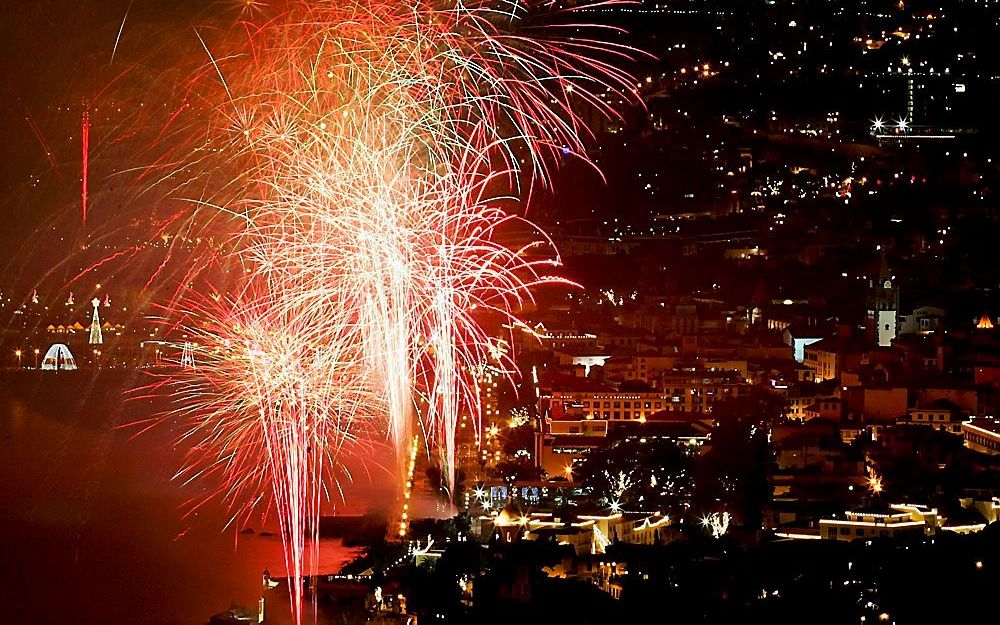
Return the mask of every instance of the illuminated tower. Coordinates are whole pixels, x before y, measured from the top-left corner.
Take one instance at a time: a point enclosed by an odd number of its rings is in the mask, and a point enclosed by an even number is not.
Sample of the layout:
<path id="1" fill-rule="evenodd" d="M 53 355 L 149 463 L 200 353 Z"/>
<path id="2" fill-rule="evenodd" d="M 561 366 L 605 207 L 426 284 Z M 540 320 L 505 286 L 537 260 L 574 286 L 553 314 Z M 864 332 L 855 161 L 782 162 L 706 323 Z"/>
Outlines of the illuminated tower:
<path id="1" fill-rule="evenodd" d="M 185 369 L 191 369 L 195 368 L 195 362 L 193 352 L 193 344 L 190 342 L 184 342 L 182 350 L 180 365 Z"/>
<path id="2" fill-rule="evenodd" d="M 500 372 L 496 367 L 488 365 L 484 365 L 479 377 L 481 406 L 481 413 L 484 423 L 491 425 L 495 423 L 499 418 L 497 384 L 500 376 Z"/>
<path id="3" fill-rule="evenodd" d="M 103 344 L 103 338 L 100 323 L 98 308 L 101 302 L 97 297 L 92 300 L 93 310 L 92 323 L 90 328 L 89 343 L 91 345 L 99 345 Z"/>
<path id="4" fill-rule="evenodd" d="M 500 416 L 499 411 L 498 382 L 501 376 L 501 370 L 496 366 L 483 362 L 477 375 L 477 382 L 479 387 L 480 407 L 480 440 L 479 444 L 480 460 L 484 467 L 493 467 L 501 458 Z"/>
<path id="5" fill-rule="evenodd" d="M 895 282 L 895 278 L 890 272 L 884 254 L 878 279 L 870 281 L 869 287 L 867 319 L 866 327 L 870 341 L 881 347 L 889 347 L 897 332 L 897 315 L 899 307 L 899 292 Z"/>

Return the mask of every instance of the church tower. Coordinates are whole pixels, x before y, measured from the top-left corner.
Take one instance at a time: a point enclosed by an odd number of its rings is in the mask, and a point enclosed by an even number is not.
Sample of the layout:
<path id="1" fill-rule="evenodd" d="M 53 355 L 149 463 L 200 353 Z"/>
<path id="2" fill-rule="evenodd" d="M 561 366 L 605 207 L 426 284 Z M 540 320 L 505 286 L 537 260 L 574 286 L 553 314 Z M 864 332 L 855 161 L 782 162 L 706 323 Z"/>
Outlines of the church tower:
<path id="1" fill-rule="evenodd" d="M 897 322 L 899 306 L 899 292 L 895 282 L 895 278 L 890 272 L 886 258 L 883 253 L 879 276 L 869 282 L 868 304 L 866 328 L 870 342 L 882 347 L 890 347 L 892 340 L 896 337 L 898 328 Z"/>

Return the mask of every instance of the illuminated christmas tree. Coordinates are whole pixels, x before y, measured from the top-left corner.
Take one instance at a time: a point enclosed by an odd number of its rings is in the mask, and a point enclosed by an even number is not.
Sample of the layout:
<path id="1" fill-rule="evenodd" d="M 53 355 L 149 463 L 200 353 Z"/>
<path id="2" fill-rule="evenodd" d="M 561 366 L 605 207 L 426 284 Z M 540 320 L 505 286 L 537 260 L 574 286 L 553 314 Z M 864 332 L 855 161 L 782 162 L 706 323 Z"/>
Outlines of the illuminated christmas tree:
<path id="1" fill-rule="evenodd" d="M 101 301 L 97 298 L 92 299 L 93 311 L 92 323 L 90 329 L 89 344 L 94 345 L 99 345 L 103 344 L 103 339 L 98 310 Z"/>

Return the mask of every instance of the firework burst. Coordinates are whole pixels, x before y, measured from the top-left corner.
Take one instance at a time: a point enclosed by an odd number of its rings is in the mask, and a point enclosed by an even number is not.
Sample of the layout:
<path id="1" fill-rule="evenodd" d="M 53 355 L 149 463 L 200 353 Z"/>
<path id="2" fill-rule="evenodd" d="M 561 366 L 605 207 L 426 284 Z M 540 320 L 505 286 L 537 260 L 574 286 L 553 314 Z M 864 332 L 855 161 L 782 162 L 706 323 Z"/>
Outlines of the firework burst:
<path id="1" fill-rule="evenodd" d="M 493 338 L 481 322 L 484 313 L 516 327 L 518 313 L 537 285 L 557 282 L 558 253 L 543 232 L 509 209 L 536 184 L 548 185 L 557 154 L 584 154 L 583 110 L 615 115 L 608 101 L 634 97 L 634 81 L 614 64 L 631 53 L 629 49 L 578 35 L 589 28 L 565 19 L 554 23 L 540 3 L 511 1 L 403 4 L 389 1 L 321 1 L 251 5 L 233 34 L 211 42 L 196 30 L 198 44 L 209 60 L 191 78 L 202 101 L 195 139 L 186 139 L 145 173 L 176 190 L 210 189 L 195 204 L 231 218 L 234 252 L 220 261 L 241 269 L 217 298 L 184 291 L 170 307 L 197 342 L 201 366 L 165 380 L 191 424 L 187 435 L 197 443 L 185 479 L 218 472 L 236 520 L 260 508 L 278 513 L 292 589 L 301 587 L 306 550 L 315 545 L 320 505 L 336 483 L 343 454 L 356 453 L 372 435 L 387 437 L 397 451 L 398 475 L 409 460 L 413 429 L 420 424 L 429 449 L 439 456 L 449 488 L 454 482 L 458 415 L 468 413 L 478 428 L 479 400 L 474 374 L 489 357 Z M 296 621 L 302 617 L 301 593 L 293 592 Z M 192 284 L 200 267 L 184 276 Z"/>

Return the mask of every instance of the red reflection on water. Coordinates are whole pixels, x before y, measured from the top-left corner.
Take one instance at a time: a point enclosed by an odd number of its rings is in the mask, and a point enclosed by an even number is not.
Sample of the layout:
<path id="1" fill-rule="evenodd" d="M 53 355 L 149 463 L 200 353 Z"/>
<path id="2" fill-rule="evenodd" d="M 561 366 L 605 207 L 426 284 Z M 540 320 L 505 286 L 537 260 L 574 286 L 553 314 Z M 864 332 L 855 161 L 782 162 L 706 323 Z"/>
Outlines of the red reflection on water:
<path id="1" fill-rule="evenodd" d="M 221 532 L 227 516 L 220 505 L 207 505 L 185 519 L 183 504 L 208 485 L 184 486 L 172 480 L 186 450 L 175 445 L 178 432 L 167 423 L 140 436 L 115 427 L 155 413 L 157 407 L 147 402 L 122 402 L 121 390 L 134 384 L 133 373 L 106 374 L 94 381 L 87 372 L 65 373 L 22 372 L 0 374 L 0 551 L 3 582 L 0 586 L 0 611 L 14 623 L 155 624 L 205 623 L 211 614 L 228 609 L 231 604 L 254 606 L 259 596 L 262 571 L 266 568 L 276 577 L 284 574 L 280 540 L 274 535 Z M 371 503 L 391 501 L 392 487 L 387 477 L 373 472 L 370 481 L 348 488 L 349 508 L 341 503 L 340 514 L 362 513 Z M 330 539 L 321 546 L 320 572 L 334 572 L 357 553 Z"/>

